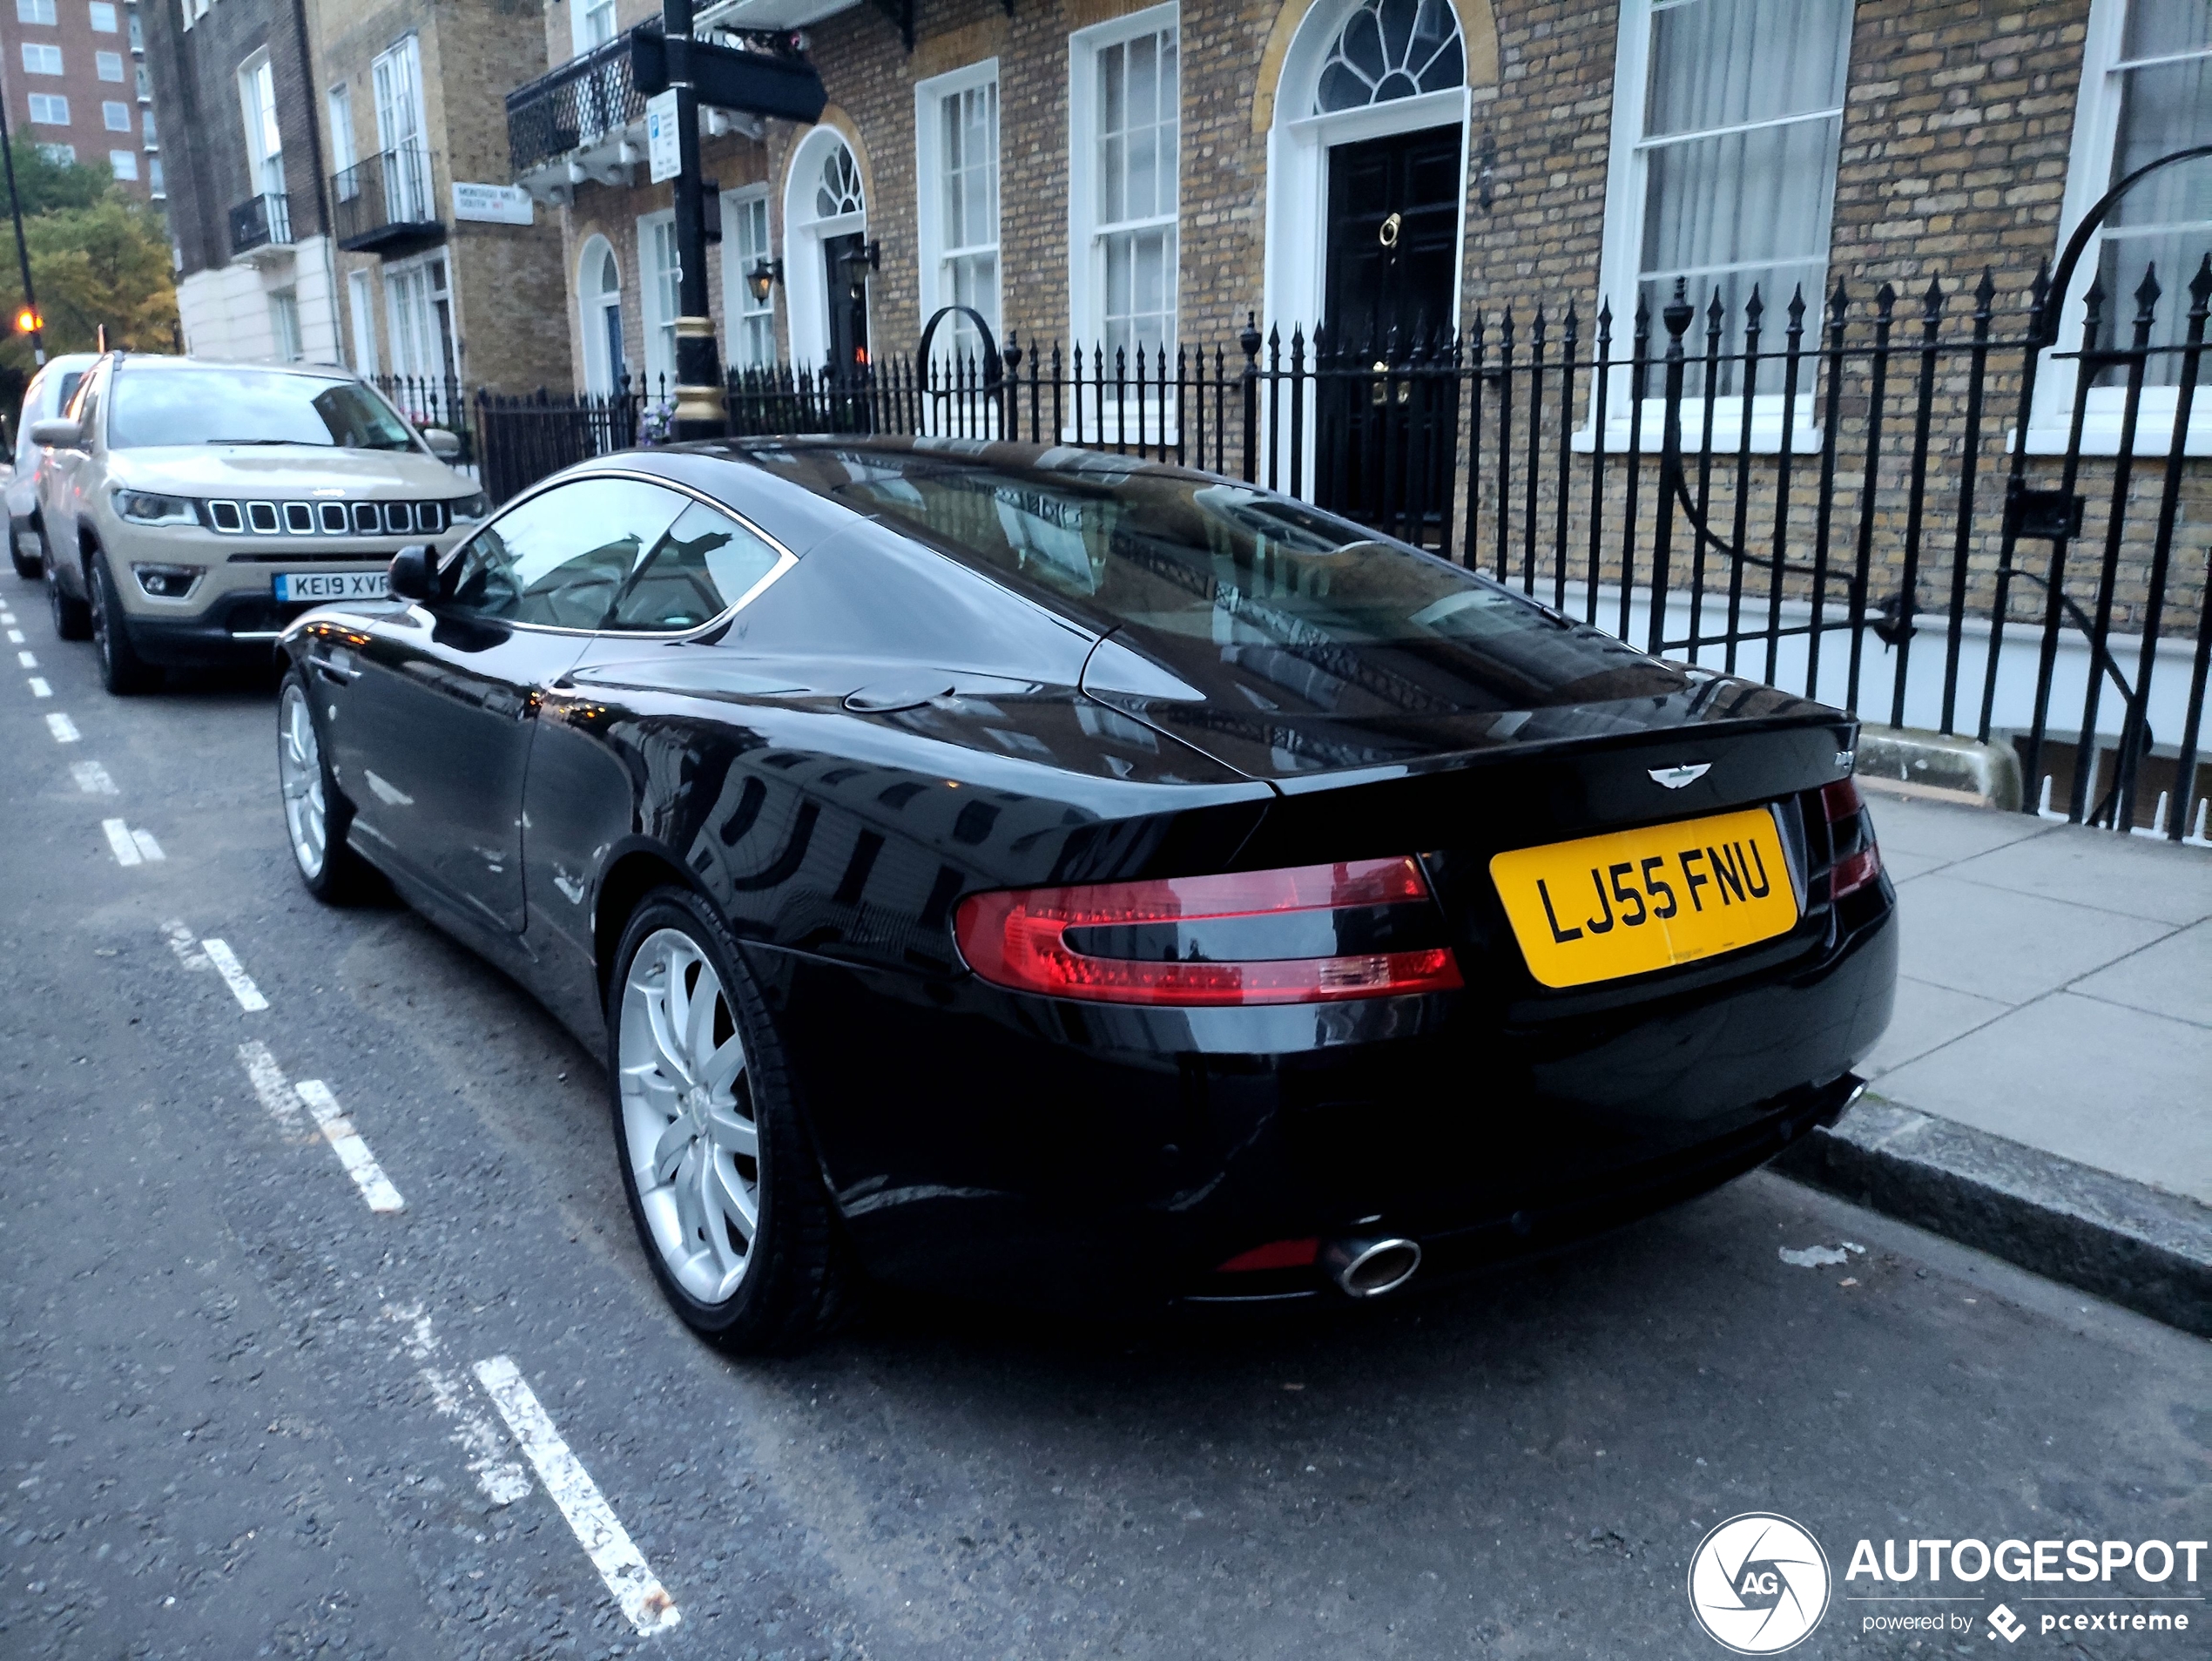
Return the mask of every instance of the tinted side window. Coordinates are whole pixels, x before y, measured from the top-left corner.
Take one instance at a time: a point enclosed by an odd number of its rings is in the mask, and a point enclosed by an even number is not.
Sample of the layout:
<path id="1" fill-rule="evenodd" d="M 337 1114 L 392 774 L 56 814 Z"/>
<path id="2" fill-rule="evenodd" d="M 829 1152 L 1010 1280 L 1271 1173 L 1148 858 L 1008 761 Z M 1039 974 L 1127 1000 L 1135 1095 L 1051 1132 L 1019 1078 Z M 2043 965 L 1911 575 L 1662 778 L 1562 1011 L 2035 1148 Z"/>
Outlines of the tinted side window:
<path id="1" fill-rule="evenodd" d="M 686 509 L 655 545 L 623 593 L 604 627 L 625 631 L 679 631 L 698 626 L 727 609 L 773 570 L 779 557 L 773 547 L 728 517 L 696 502 Z"/>
<path id="2" fill-rule="evenodd" d="M 83 439 L 79 448 L 88 449 L 93 447 L 98 436 L 98 408 L 105 377 L 88 373 L 72 393 L 64 393 L 64 412 L 83 428 Z"/>
<path id="3" fill-rule="evenodd" d="M 447 587 L 447 608 L 510 622 L 588 630 L 601 627 L 624 583 L 687 504 L 685 498 L 654 485 L 627 479 L 588 479 L 556 488 L 511 510 L 479 532 L 458 550 Z"/>
<path id="4" fill-rule="evenodd" d="M 30 428 L 42 418 L 47 388 L 41 381 L 35 379 L 24 398 L 18 420 L 16 439 L 15 464 L 19 473 L 26 474 L 35 463 L 37 450 L 30 440 Z"/>

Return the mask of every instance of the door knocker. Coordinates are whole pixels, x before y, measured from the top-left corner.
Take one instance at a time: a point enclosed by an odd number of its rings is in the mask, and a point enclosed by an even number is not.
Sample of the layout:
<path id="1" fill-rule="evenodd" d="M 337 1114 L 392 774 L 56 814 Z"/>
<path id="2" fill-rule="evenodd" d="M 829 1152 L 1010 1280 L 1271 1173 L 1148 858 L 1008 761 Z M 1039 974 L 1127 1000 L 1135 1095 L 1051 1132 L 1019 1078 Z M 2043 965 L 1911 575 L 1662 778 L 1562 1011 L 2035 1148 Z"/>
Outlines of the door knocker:
<path id="1" fill-rule="evenodd" d="M 1379 233 L 1379 240 L 1382 247 L 1393 250 L 1398 244 L 1401 225 L 1401 213 L 1393 211 L 1382 221 Z"/>
<path id="2" fill-rule="evenodd" d="M 1372 367 L 1374 379 L 1371 390 L 1371 402 L 1378 408 L 1385 407 L 1389 399 L 1387 389 L 1392 375 L 1392 366 L 1385 360 L 1377 360 Z M 1401 406 L 1408 401 L 1411 388 L 1410 380 L 1399 380 L 1395 388 L 1395 402 Z"/>

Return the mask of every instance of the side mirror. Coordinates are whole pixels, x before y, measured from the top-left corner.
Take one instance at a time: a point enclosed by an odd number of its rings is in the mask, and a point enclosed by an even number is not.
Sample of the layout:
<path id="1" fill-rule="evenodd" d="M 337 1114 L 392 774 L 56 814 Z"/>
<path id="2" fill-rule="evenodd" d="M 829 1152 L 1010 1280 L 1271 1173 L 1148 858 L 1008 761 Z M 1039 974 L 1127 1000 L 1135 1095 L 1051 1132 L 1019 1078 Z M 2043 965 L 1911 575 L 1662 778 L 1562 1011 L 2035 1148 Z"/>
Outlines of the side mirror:
<path id="1" fill-rule="evenodd" d="M 31 442 L 37 446 L 71 449 L 80 448 L 84 439 L 83 429 L 78 422 L 64 418 L 49 418 L 34 422 L 30 431 Z"/>
<path id="2" fill-rule="evenodd" d="M 449 429 L 437 427 L 421 429 L 422 436 L 430 451 L 438 457 L 449 462 L 460 456 L 462 447 L 459 436 Z"/>
<path id="3" fill-rule="evenodd" d="M 425 603 L 435 598 L 437 584 L 433 550 L 428 544 L 415 544 L 401 548 L 395 556 L 388 569 L 388 591 L 393 597 L 413 603 Z"/>

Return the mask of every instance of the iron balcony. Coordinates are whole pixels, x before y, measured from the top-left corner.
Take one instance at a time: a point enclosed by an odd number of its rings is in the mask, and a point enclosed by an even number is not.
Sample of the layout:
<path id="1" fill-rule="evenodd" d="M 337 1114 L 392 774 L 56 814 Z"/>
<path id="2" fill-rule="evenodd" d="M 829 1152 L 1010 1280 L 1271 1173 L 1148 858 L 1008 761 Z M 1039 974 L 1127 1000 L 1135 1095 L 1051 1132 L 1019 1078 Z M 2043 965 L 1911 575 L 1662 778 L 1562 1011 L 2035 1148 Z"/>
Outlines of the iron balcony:
<path id="1" fill-rule="evenodd" d="M 626 32 L 506 95 L 511 171 L 518 182 L 577 152 L 622 140 L 628 127 L 643 120 L 646 99 L 632 78 L 631 39 Z"/>
<path id="2" fill-rule="evenodd" d="M 338 246 L 347 251 L 398 257 L 443 241 L 447 229 L 438 213 L 436 156 L 419 145 L 403 145 L 370 157 L 334 175 L 330 183 Z"/>
<path id="3" fill-rule="evenodd" d="M 228 217 L 231 244 L 234 258 L 265 248 L 276 249 L 288 247 L 292 241 L 287 195 L 278 192 L 256 195 L 230 208 Z"/>

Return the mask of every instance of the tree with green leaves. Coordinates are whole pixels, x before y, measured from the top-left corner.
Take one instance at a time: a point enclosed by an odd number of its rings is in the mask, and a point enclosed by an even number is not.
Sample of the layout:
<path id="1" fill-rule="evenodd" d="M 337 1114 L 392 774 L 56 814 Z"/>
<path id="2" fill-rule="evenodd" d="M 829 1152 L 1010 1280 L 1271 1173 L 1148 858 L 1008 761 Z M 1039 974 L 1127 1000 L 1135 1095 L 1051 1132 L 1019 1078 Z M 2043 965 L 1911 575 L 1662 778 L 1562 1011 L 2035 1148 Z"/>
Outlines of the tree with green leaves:
<path id="1" fill-rule="evenodd" d="M 12 159 L 46 349 L 51 354 L 93 349 L 103 324 L 111 347 L 151 351 L 172 350 L 177 315 L 171 254 L 164 227 L 154 208 L 124 191 L 101 169 L 55 160 L 36 145 L 14 143 Z M 23 304 L 18 261 L 0 258 L 0 299 L 10 321 Z M 0 351 L 0 364 L 28 371 L 31 362 L 30 342 L 10 327 Z M 0 235 L 12 235 L 12 227 L 0 226 Z"/>

